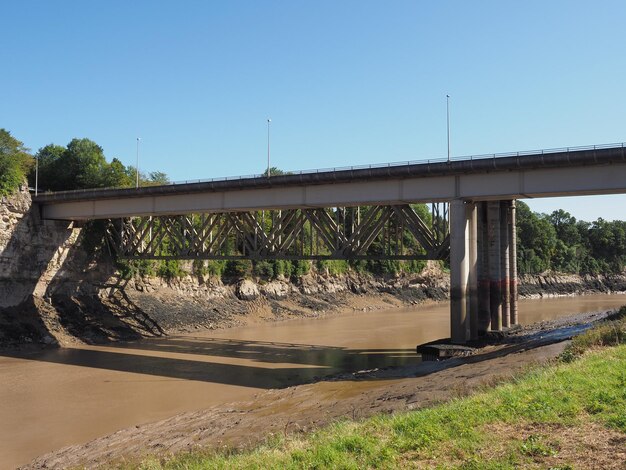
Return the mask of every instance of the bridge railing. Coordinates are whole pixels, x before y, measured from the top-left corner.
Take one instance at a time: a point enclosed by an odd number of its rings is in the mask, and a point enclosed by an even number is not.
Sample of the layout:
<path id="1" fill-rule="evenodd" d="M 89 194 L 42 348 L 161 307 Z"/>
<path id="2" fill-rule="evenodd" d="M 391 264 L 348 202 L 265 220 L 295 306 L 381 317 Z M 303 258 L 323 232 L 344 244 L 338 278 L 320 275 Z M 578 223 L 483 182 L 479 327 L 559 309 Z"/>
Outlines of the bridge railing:
<path id="1" fill-rule="evenodd" d="M 567 147 L 522 151 L 451 157 L 449 161 L 454 162 L 530 156 L 545 155 L 595 150 L 625 148 L 626 143 L 620 143 Z M 447 158 L 432 158 L 430 159 L 412 160 L 337 167 L 332 167 L 303 170 L 287 170 L 282 175 L 303 175 L 321 173 L 333 173 L 362 170 L 404 166 L 437 164 L 449 162 Z M 266 173 L 254 174 L 219 177 L 204 179 L 181 180 L 154 186 L 169 186 L 189 184 L 207 183 L 267 178 Z M 55 196 L 67 193 L 75 194 L 104 189 L 133 189 L 126 187 L 108 187 L 106 188 L 94 188 L 54 192 Z"/>

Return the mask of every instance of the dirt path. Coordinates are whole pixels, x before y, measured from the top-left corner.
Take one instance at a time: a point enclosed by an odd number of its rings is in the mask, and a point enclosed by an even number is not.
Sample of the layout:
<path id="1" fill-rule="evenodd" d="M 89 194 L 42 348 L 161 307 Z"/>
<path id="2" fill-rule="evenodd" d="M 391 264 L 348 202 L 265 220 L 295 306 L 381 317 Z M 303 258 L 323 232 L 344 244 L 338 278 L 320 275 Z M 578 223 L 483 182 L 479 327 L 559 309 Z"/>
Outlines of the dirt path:
<path id="1" fill-rule="evenodd" d="M 260 443 L 272 434 L 303 432 L 322 426 L 339 419 L 359 419 L 378 413 L 387 413 L 424 407 L 465 394 L 481 386 L 507 378 L 535 364 L 545 363 L 561 353 L 570 337 L 605 315 L 599 314 L 585 314 L 534 325 L 506 337 L 498 344 L 487 346 L 476 355 L 442 362 L 429 362 L 406 367 L 343 374 L 315 383 L 259 393 L 253 400 L 214 407 L 202 411 L 184 413 L 162 421 L 125 429 L 82 445 L 72 446 L 40 457 L 24 468 L 63 468 L 77 466 L 96 467 L 130 459 L 134 460 L 150 454 L 164 455 L 187 450 L 197 446 L 218 448 L 223 447 L 245 448 Z"/>

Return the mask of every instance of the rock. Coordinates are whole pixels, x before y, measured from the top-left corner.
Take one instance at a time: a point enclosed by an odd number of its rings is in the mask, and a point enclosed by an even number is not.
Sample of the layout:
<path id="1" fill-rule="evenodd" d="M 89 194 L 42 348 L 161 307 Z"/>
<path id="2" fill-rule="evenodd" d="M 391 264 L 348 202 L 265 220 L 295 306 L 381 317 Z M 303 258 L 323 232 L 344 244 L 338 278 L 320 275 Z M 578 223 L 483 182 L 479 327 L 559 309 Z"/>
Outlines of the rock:
<path id="1" fill-rule="evenodd" d="M 278 300 L 282 299 L 287 298 L 291 291 L 290 287 L 287 283 L 278 281 L 273 281 L 266 284 L 262 287 L 261 292 L 267 297 L 271 299 Z"/>
<path id="2" fill-rule="evenodd" d="M 235 293 L 239 299 L 248 301 L 253 300 L 259 297 L 260 293 L 257 285 L 253 281 L 249 280 L 243 280 L 237 285 Z"/>

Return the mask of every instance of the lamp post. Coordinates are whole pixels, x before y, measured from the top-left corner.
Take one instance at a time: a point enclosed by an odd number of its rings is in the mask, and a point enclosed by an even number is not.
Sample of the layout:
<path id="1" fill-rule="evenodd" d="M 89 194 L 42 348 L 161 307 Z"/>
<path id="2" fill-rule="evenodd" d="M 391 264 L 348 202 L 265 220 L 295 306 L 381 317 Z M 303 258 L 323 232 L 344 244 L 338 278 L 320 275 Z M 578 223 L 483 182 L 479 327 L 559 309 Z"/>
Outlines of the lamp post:
<path id="1" fill-rule="evenodd" d="M 35 196 L 39 195 L 38 194 L 38 167 L 39 155 L 37 155 L 35 156 L 36 162 L 36 166 L 35 185 Z"/>
<path id="2" fill-rule="evenodd" d="M 449 107 L 449 103 L 450 95 L 447 94 L 446 97 L 447 122 L 447 160 L 449 164 L 450 162 L 450 128 Z"/>
<path id="3" fill-rule="evenodd" d="M 267 121 L 267 176 L 269 179 L 270 175 L 270 128 L 271 118 L 268 118 Z"/>
<path id="4" fill-rule="evenodd" d="M 139 186 L 139 146 L 141 139 L 140 137 L 137 137 L 136 142 L 136 188 L 140 187 Z"/>

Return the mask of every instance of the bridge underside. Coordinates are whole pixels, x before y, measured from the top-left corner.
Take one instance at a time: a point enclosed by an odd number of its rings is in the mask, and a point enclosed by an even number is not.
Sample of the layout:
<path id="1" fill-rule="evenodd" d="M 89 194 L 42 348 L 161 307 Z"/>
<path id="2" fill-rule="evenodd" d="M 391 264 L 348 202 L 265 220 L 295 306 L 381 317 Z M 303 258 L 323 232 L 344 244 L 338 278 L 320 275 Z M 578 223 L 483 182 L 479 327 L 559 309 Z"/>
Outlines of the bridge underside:
<path id="1" fill-rule="evenodd" d="M 428 206 L 402 205 L 299 209 L 264 211 L 228 212 L 155 217 L 149 216 L 111 220 L 108 229 L 109 239 L 118 256 L 127 259 L 204 259 L 208 260 L 235 259 L 269 260 L 276 259 L 296 260 L 337 259 L 442 260 L 449 256 L 448 204 L 442 203 Z"/>

